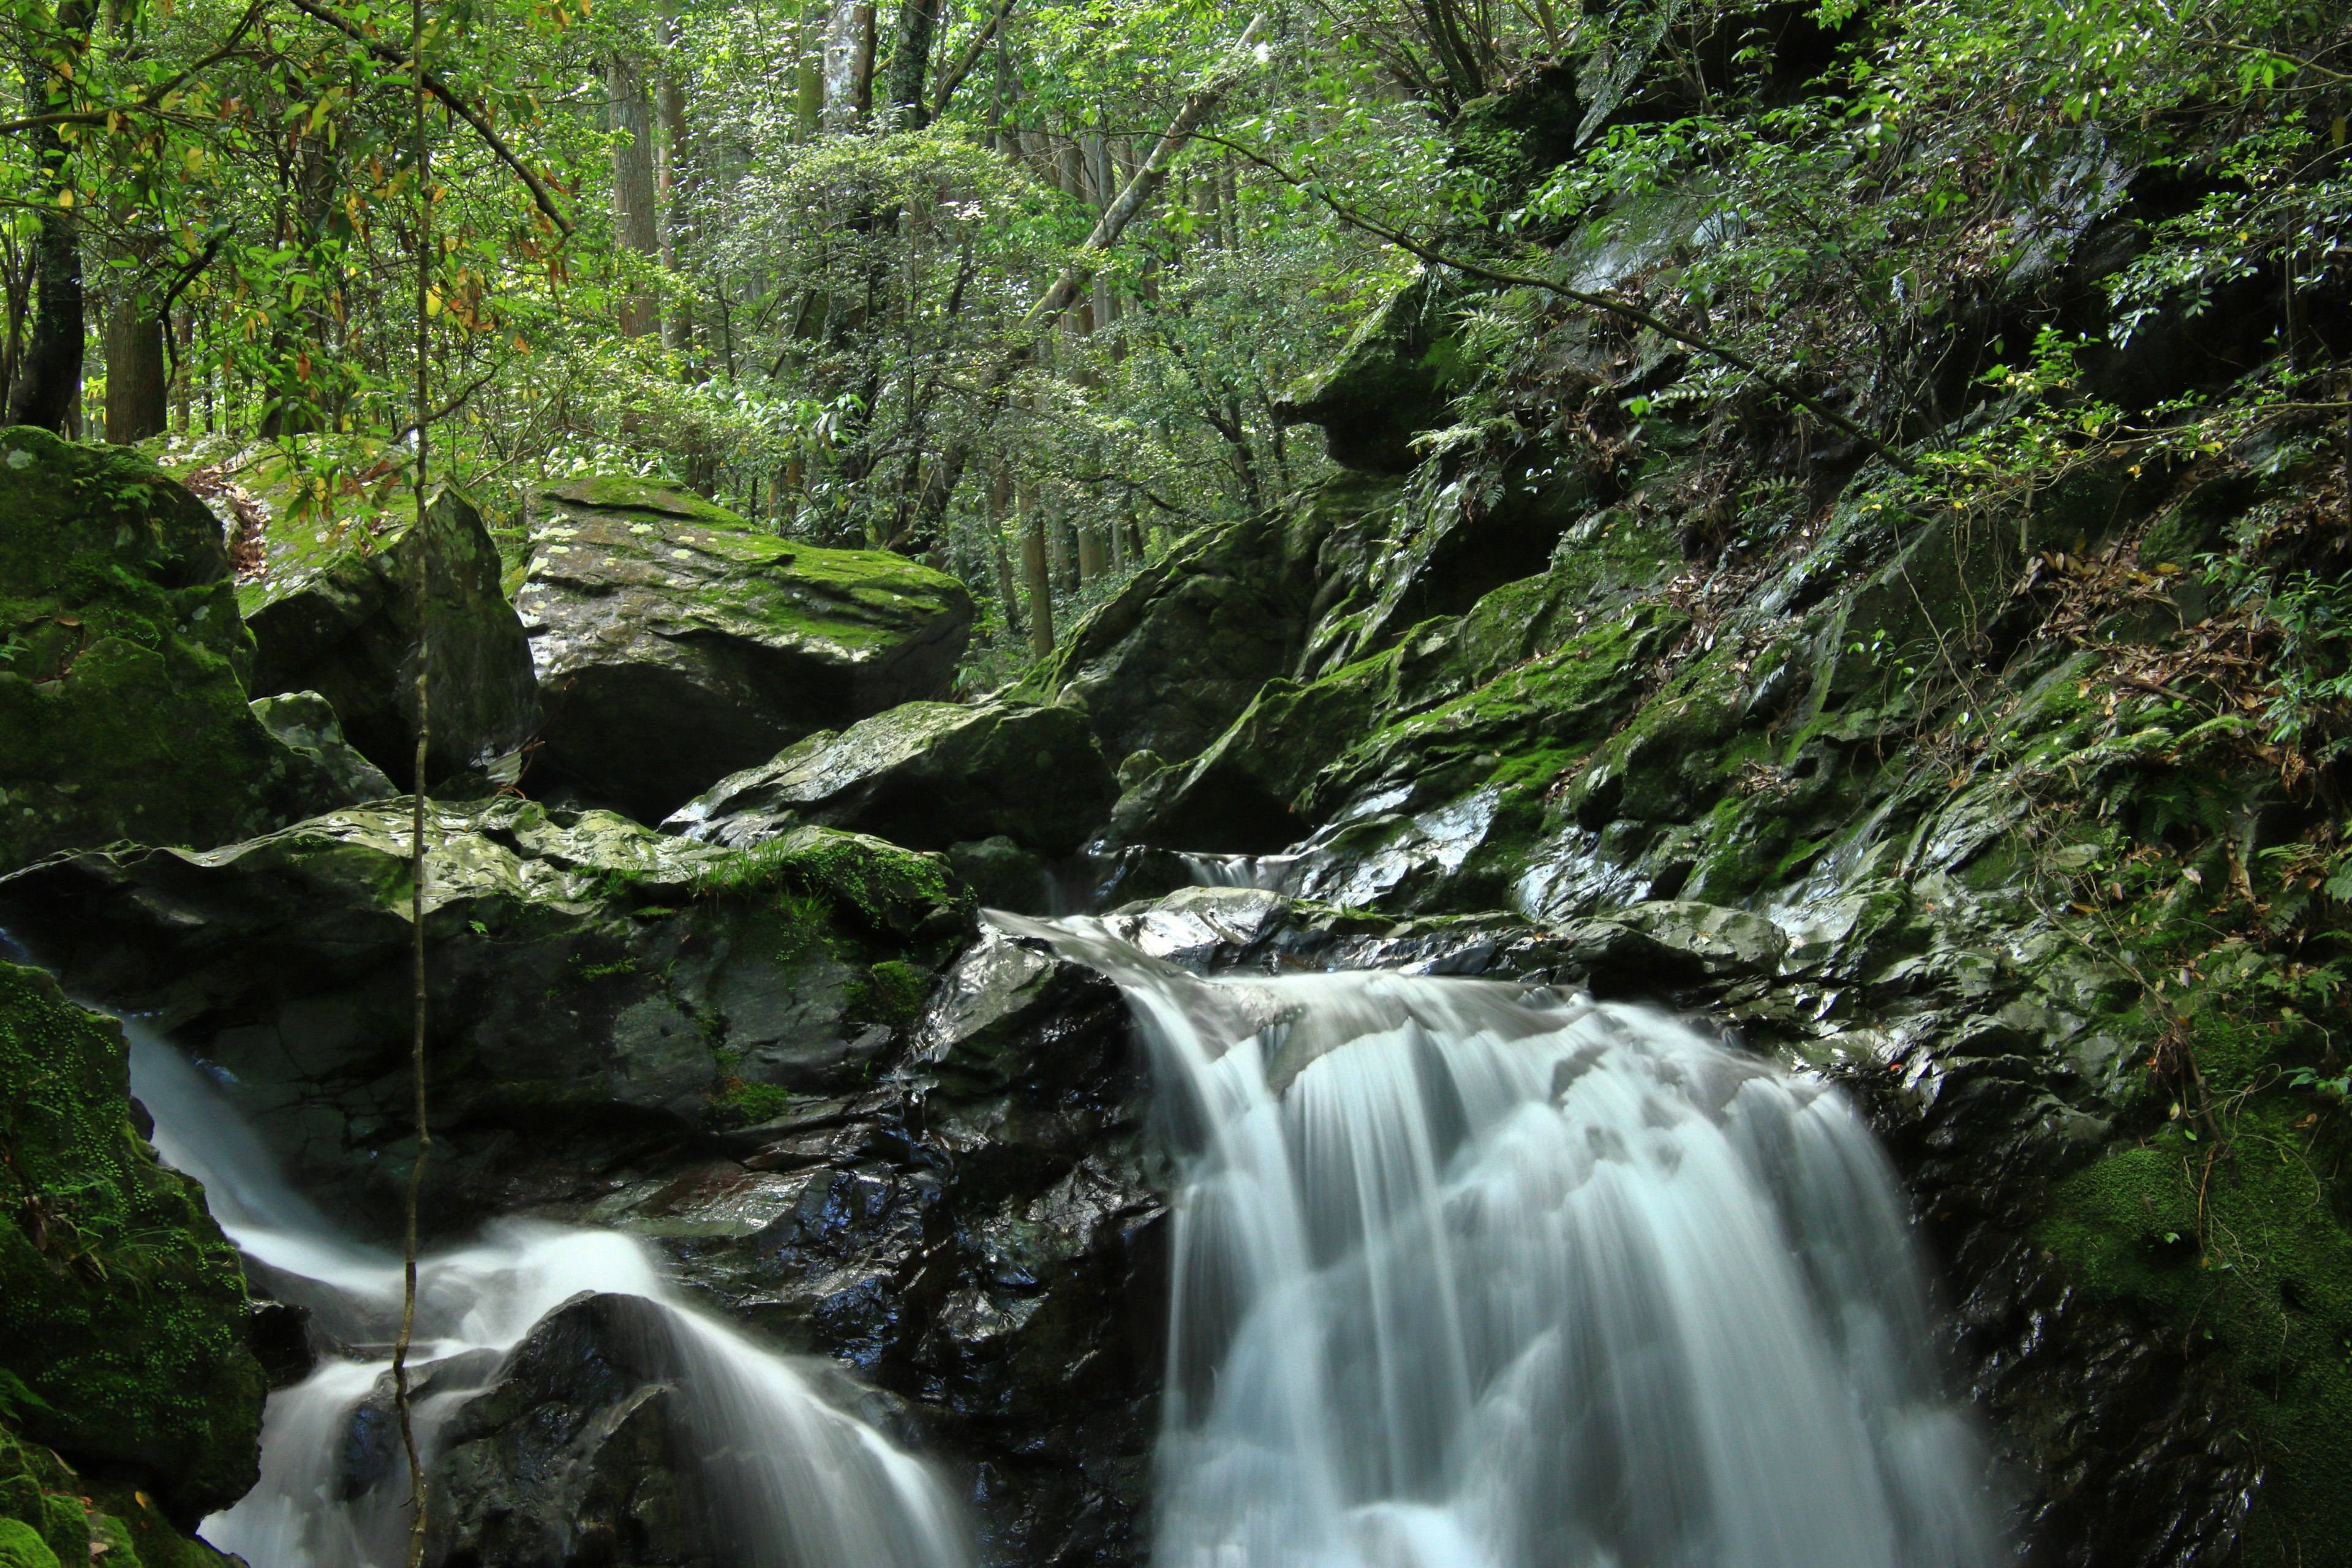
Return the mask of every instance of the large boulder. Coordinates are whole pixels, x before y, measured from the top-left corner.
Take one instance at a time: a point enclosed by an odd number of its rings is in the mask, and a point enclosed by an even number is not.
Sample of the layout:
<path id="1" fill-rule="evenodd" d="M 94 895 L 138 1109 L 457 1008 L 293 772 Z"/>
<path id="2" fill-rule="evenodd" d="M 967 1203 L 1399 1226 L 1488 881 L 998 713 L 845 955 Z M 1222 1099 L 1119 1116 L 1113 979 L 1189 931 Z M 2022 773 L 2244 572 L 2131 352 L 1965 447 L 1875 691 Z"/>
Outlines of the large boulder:
<path id="1" fill-rule="evenodd" d="M 530 647 L 519 618 L 501 589 L 502 561 L 475 504 L 456 490 L 443 489 L 428 502 L 422 533 L 405 518 L 299 515 L 287 506 L 269 521 L 264 536 L 262 570 L 240 589 L 239 599 L 257 647 L 252 685 L 258 692 L 316 691 L 331 702 L 350 742 L 403 789 L 415 771 L 417 639 L 416 552 L 423 544 L 430 564 L 423 615 L 429 655 L 427 785 L 463 773 L 489 770 L 528 741 L 537 720 L 538 699 Z"/>
<path id="2" fill-rule="evenodd" d="M 915 848 L 944 850 L 959 843 L 1006 837 L 1046 856 L 1072 853 L 1107 816 L 1117 789 L 1082 715 L 1074 710 L 1005 701 L 970 706 L 925 702 L 902 704 L 839 733 L 821 732 L 794 744 L 766 763 L 730 776 L 668 818 L 663 827 L 696 839 L 747 847 L 802 822 L 868 832 Z"/>
<path id="3" fill-rule="evenodd" d="M 1051 656 L 1024 677 L 1015 695 L 1087 710 L 1107 758 L 1116 764 L 1142 751 L 1171 763 L 1195 755 L 1240 715 L 1265 680 L 1297 669 L 1313 621 L 1339 602 L 1342 585 L 1388 524 L 1398 497 L 1394 482 L 1343 474 L 1325 482 L 1293 513 L 1274 512 L 1190 534 L 1165 556 L 1141 568 L 1118 594 L 1077 624 Z"/>
<path id="4" fill-rule="evenodd" d="M 70 444 L 37 428 L 0 431 L 0 871 L 61 849 L 122 838 L 205 847 L 264 831 L 346 800 L 327 770 L 275 737 L 248 709 L 245 676 L 255 652 L 240 616 L 219 525 L 203 505 L 144 458 L 123 448 Z"/>
<path id="5" fill-rule="evenodd" d="M 426 911 L 436 1126 L 425 1197 L 437 1226 L 461 1227 L 530 1196 L 567 1195 L 594 1170 L 759 1122 L 799 1100 L 859 1091 L 967 925 L 970 907 L 943 861 L 858 836 L 808 826 L 748 854 L 661 835 L 607 812 L 558 813 L 512 796 L 429 811 Z M 234 1079 L 228 1094 L 285 1165 L 331 1212 L 366 1228 L 397 1215 L 415 1139 L 407 1118 L 410 965 L 409 806 L 396 801 L 343 811 L 211 853 L 121 847 L 52 860 L 0 883 L 0 921 L 80 994 L 137 1008 Z"/>
<path id="6" fill-rule="evenodd" d="M 5 1151 L 10 1224 L 0 1225 L 0 1405 L 34 1441 L 57 1449 L 76 1466 L 150 1488 L 186 1521 L 236 1499 L 256 1481 L 265 1373 L 246 1342 L 247 1299 L 236 1256 L 207 1213 L 198 1184 L 163 1167 L 132 1124 L 128 1049 L 120 1024 L 68 1002 L 53 979 L 39 971 L 0 963 L 0 1151 Z"/>
<path id="7" fill-rule="evenodd" d="M 957 580 L 886 552 L 826 550 L 760 532 L 731 513 L 677 489 L 626 479 L 594 479 L 543 490 L 545 510 L 520 601 L 546 699 L 547 717 L 527 783 L 536 794 L 570 790 L 581 802 L 614 807 L 654 823 L 726 775 L 758 763 L 813 731 L 842 728 L 901 702 L 945 697 L 969 635 L 973 605 Z"/>

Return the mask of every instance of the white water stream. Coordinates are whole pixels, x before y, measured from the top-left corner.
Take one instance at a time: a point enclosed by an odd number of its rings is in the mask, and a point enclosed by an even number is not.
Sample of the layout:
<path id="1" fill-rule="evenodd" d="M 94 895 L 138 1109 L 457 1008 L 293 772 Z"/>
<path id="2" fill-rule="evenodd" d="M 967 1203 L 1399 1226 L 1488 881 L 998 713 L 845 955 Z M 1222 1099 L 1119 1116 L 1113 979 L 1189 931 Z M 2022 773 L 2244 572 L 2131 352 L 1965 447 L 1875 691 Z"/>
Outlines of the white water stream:
<path id="1" fill-rule="evenodd" d="M 1202 980 L 1146 957 L 1097 920 L 1030 922 L 992 916 L 1117 977 L 1144 1024 L 1179 1168 L 1166 1421 L 1159 1456 L 1156 1568 L 1982 1568 L 2001 1554 L 1979 1437 L 1937 1376 L 1928 1292 L 1893 1174 L 1866 1127 L 1833 1090 L 1727 1050 L 1658 1014 L 1491 983 L 1362 973 Z"/>
<path id="2" fill-rule="evenodd" d="M 666 1318 L 685 1435 L 695 1449 L 696 1493 L 706 1500 L 719 1563 L 739 1568 L 964 1568 L 971 1552 L 958 1508 L 929 1468 L 822 1394 L 810 1372 L 683 1305 L 635 1241 L 615 1233 L 506 1221 L 475 1243 L 420 1261 L 418 1342 L 410 1361 L 426 1389 L 415 1408 L 420 1441 L 429 1457 L 451 1415 L 489 1384 L 502 1358 L 548 1312 L 583 1290 L 643 1297 Z M 398 1257 L 350 1241 L 284 1180 L 255 1135 L 195 1067 L 136 1021 L 128 1021 L 134 1091 L 154 1117 L 156 1144 L 170 1164 L 204 1181 L 212 1214 L 278 1295 L 312 1308 L 329 1332 L 379 1357 L 328 1357 L 305 1382 L 271 1395 L 265 1415 L 261 1484 L 234 1507 L 204 1521 L 204 1538 L 260 1568 L 391 1568 L 406 1561 L 408 1488 L 404 1462 L 378 1415 L 375 1465 L 356 1467 L 366 1486 L 354 1496 L 354 1446 L 366 1447 L 364 1404 L 386 1376 L 402 1292 Z"/>

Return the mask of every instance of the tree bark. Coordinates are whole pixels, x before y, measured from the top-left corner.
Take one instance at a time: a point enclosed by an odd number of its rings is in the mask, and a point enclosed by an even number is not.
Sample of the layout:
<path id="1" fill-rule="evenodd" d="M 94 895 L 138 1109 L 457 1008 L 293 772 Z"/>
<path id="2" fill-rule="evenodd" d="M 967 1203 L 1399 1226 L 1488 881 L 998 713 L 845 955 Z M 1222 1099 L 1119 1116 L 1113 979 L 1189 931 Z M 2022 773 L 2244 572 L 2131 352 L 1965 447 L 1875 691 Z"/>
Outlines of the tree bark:
<path id="1" fill-rule="evenodd" d="M 887 99 L 897 129 L 919 130 L 928 121 L 925 93 L 941 0 L 902 0 L 891 63 Z"/>
<path id="2" fill-rule="evenodd" d="M 1021 636 L 1024 620 L 1019 591 L 1004 537 L 1004 526 L 1013 488 L 1010 468 L 1000 463 L 991 475 L 988 495 L 988 522 L 1000 601 L 1002 605 L 1008 639 Z"/>
<path id="3" fill-rule="evenodd" d="M 164 324 L 137 289 L 126 287 L 110 309 L 106 326 L 106 439 L 112 444 L 129 445 L 164 431 L 168 416 L 164 345 Z"/>
<path id="4" fill-rule="evenodd" d="M 1045 520 L 1033 496 L 1024 488 L 1021 500 L 1024 567 L 1028 596 L 1030 637 L 1033 653 L 1040 658 L 1052 652 L 1055 645 L 1052 602 L 1053 585 L 1049 567 Z"/>
<path id="5" fill-rule="evenodd" d="M 655 100 L 661 128 L 656 145 L 656 197 L 660 213 L 659 248 L 663 268 L 672 280 L 670 307 L 663 321 L 664 348 L 683 358 L 692 354 L 696 321 L 692 300 L 678 279 L 688 242 L 688 142 L 685 84 L 676 65 L 681 41 L 674 16 L 666 22 L 667 50 Z M 690 363 L 685 370 L 689 379 L 695 378 Z"/>
<path id="6" fill-rule="evenodd" d="M 37 426 L 64 435 L 79 392 L 84 360 L 85 306 L 78 214 L 57 204 L 57 196 L 68 191 L 64 145 L 55 127 L 40 127 L 33 133 L 34 143 L 46 177 L 38 187 L 49 196 L 38 208 L 38 230 L 33 245 L 34 305 L 30 331 L 9 390 L 7 423 Z"/>
<path id="7" fill-rule="evenodd" d="M 616 247 L 625 257 L 657 258 L 659 242 L 652 108 L 645 79 L 634 63 L 615 54 L 607 63 L 607 84 L 613 131 L 627 139 L 614 147 L 613 154 L 614 213 Z M 654 294 L 628 287 L 617 305 L 617 329 L 623 337 L 636 338 L 653 331 L 656 324 L 657 306 Z"/>
<path id="8" fill-rule="evenodd" d="M 826 13 L 821 0 L 805 0 L 797 33 L 796 121 L 795 141 L 803 144 L 813 141 L 821 124 L 824 103 L 824 20 Z"/>

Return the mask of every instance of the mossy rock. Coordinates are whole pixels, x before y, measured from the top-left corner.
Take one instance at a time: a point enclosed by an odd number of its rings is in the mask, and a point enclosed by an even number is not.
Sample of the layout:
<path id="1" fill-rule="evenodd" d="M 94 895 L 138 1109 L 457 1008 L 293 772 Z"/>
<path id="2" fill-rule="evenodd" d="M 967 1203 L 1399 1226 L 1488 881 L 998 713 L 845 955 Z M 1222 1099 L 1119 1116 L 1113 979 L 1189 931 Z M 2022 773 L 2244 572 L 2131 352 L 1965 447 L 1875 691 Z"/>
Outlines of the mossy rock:
<path id="1" fill-rule="evenodd" d="M 1027 673 L 1011 695 L 1030 700 L 1078 706 L 1087 715 L 1108 759 L 1148 750 L 1172 763 L 1192 758 L 1233 723 L 1265 680 L 1296 669 L 1310 626 L 1344 574 L 1339 563 L 1363 560 L 1391 519 L 1399 487 L 1391 479 L 1341 473 L 1307 492 L 1294 508 L 1197 531 L 1135 574 L 1118 594 L 1072 627 L 1055 652 Z"/>
<path id="2" fill-rule="evenodd" d="M 261 832 L 347 799 L 325 769 L 273 736 L 248 710 L 245 684 L 254 647 L 239 615 L 218 523 L 202 504 L 143 458 L 122 448 L 69 443 L 35 428 L 0 431 L 0 871 L 50 853 L 119 838 L 205 847 Z"/>
<path id="3" fill-rule="evenodd" d="M 815 730 L 841 729 L 901 702 L 944 697 L 970 633 L 972 601 L 958 580 L 886 552 L 823 549 L 761 532 L 706 501 L 641 480 L 594 479 L 543 490 L 530 566 L 519 599 L 544 692 L 548 716 L 526 785 L 656 822 L 728 774 L 756 764 Z"/>
<path id="4" fill-rule="evenodd" d="M 835 1095 L 864 1087 L 875 1056 L 899 1026 L 898 989 L 871 981 L 876 965 L 940 966 L 972 928 L 973 904 L 945 860 L 865 836 L 807 826 L 744 851 L 666 836 L 611 813 L 555 811 L 509 796 L 471 805 L 430 804 L 425 913 L 436 1136 L 425 1194 L 435 1226 L 457 1231 L 514 1207 L 520 1192 L 551 1199 L 572 1190 L 575 1172 L 695 1142 L 741 1120 L 731 1095 L 745 1083 Z M 123 847 L 53 860 L 0 883 L 0 922 L 57 966 L 77 993 L 150 1014 L 182 1047 L 225 1069 L 227 1094 L 289 1174 L 331 1214 L 365 1234 L 394 1235 L 414 1143 L 406 1111 L 411 981 L 409 805 L 398 800 L 330 815 L 254 841 L 205 853 Z M 347 1341 L 387 1338 L 389 1326 L 370 1321 L 335 1329 Z"/>
<path id="5" fill-rule="evenodd" d="M 119 1024 L 68 1003 L 53 979 L 36 970 L 0 964 L 0 1129 L 18 1223 L 0 1229 L 0 1363 L 37 1398 L 16 1413 L 29 1435 L 82 1466 L 138 1476 L 189 1515 L 226 1505 L 257 1479 L 259 1420 L 267 1378 L 246 1342 L 247 1295 L 236 1256 L 206 1212 L 197 1184 L 163 1167 L 130 1123 L 128 1049 Z"/>
<path id="6" fill-rule="evenodd" d="M 257 647 L 252 685 L 262 693 L 316 690 L 332 704 L 349 742 L 403 789 L 414 773 L 415 740 L 416 550 L 430 547 L 424 623 L 430 663 L 426 692 L 431 732 L 427 784 L 492 767 L 522 746 L 537 723 L 538 703 L 530 645 L 500 584 L 504 564 L 474 502 L 446 488 L 430 499 L 422 532 L 407 519 L 279 512 L 268 524 L 266 570 L 240 589 L 239 599 Z"/>
<path id="7" fill-rule="evenodd" d="M 955 843 L 1006 837 L 1050 857 L 1070 854 L 1107 818 L 1116 789 L 1083 715 L 1072 709 L 1000 701 L 969 706 L 931 702 L 903 703 L 835 735 L 824 732 L 803 739 L 762 766 L 730 776 L 667 819 L 664 828 L 703 840 L 744 847 L 802 822 L 866 831 L 918 849 L 944 850 Z"/>
<path id="8" fill-rule="evenodd" d="M 1276 403 L 1276 414 L 1287 421 L 1322 426 L 1331 459 L 1346 468 L 1374 475 L 1402 475 L 1419 460 L 1412 443 L 1417 434 L 1444 423 L 1448 400 L 1468 384 L 1475 368 L 1465 363 L 1453 320 L 1466 293 L 1461 285 L 1422 268 L 1359 325 L 1330 366 L 1301 382 Z"/>

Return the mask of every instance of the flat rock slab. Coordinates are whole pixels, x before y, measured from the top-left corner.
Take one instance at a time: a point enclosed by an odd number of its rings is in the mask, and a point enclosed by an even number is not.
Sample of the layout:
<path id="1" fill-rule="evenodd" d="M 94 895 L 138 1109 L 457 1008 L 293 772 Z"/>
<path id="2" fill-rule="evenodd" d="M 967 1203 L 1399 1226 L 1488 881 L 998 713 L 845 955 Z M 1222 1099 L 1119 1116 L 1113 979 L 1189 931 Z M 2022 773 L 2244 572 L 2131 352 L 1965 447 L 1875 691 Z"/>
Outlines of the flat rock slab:
<path id="1" fill-rule="evenodd" d="M 593 479 L 549 489 L 520 604 L 544 694 L 546 719 L 526 784 L 535 794 L 567 789 L 585 803 L 607 805 L 654 823 L 729 774 L 757 764 L 814 731 L 845 728 L 898 703 L 944 696 L 968 639 L 973 611 L 969 593 L 956 579 L 886 552 L 827 550 L 760 532 L 731 513 L 683 491 L 634 479 Z"/>
<path id="2" fill-rule="evenodd" d="M 939 702 L 908 702 L 836 733 L 819 731 L 758 767 L 731 775 L 666 820 L 664 828 L 692 838 L 745 847 L 803 823 L 865 831 L 919 850 L 1003 837 L 1049 856 L 1068 855 L 1106 818 L 1117 790 L 1109 769 L 1094 743 L 1086 717 L 1076 710 L 1009 701 L 965 706 Z"/>

